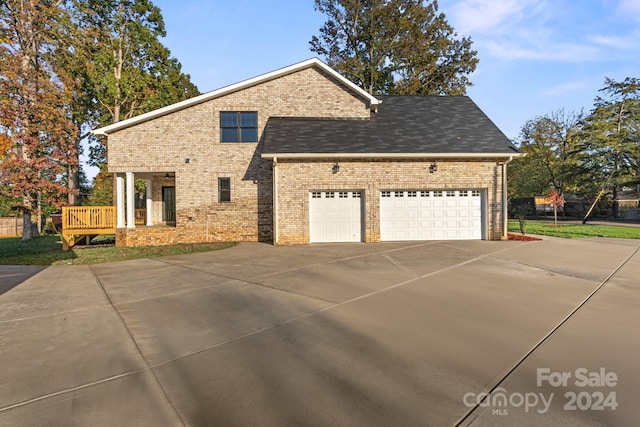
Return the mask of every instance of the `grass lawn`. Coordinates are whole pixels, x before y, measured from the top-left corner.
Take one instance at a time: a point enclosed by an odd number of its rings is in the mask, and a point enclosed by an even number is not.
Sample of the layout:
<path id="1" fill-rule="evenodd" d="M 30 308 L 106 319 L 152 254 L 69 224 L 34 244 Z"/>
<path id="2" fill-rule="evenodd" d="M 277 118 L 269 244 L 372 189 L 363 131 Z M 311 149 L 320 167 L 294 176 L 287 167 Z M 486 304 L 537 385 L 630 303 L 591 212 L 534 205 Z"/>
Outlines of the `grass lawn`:
<path id="1" fill-rule="evenodd" d="M 186 254 L 224 249 L 235 245 L 237 243 L 205 243 L 129 248 L 118 248 L 114 246 L 80 247 L 73 248 L 68 251 L 62 251 L 61 235 L 44 235 L 22 243 L 20 237 L 12 238 L 0 238 L 0 265 L 50 265 L 73 264 L 93 264 L 134 259 Z"/>
<path id="2" fill-rule="evenodd" d="M 563 224 L 560 221 L 556 227 L 552 221 L 544 221 L 526 220 L 526 234 L 533 234 L 569 238 L 606 237 L 640 239 L 640 227 L 630 227 L 611 225 L 593 225 L 588 223 L 584 225 L 580 224 Z M 509 220 L 508 227 L 508 231 L 512 233 L 520 233 L 519 224 L 517 220 Z"/>

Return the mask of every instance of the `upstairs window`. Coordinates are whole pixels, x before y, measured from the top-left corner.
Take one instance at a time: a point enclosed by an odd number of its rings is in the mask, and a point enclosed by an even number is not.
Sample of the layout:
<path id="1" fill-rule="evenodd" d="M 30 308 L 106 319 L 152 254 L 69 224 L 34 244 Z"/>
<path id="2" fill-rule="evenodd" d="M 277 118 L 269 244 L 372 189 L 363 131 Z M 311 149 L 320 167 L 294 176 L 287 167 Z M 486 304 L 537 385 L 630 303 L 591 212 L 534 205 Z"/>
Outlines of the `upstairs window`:
<path id="1" fill-rule="evenodd" d="M 221 112 L 220 115 L 221 142 L 257 142 L 258 138 L 257 119 L 257 112 Z"/>

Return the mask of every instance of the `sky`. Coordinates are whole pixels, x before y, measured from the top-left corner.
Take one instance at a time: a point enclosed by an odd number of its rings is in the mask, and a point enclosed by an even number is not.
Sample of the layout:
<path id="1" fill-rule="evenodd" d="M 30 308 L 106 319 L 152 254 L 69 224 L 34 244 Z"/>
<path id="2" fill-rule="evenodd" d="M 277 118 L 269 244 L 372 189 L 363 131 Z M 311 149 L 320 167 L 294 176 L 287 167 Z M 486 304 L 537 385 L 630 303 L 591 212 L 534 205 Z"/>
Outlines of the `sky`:
<path id="1" fill-rule="evenodd" d="M 589 112 L 606 76 L 619 81 L 627 77 L 640 77 L 640 0 L 439 0 L 439 9 L 459 35 L 471 38 L 479 60 L 477 70 L 469 76 L 473 85 L 466 93 L 510 139 L 515 139 L 525 121 L 559 110 Z M 309 49 L 309 40 L 317 33 L 327 17 L 315 10 L 313 0 L 152 0 L 161 9 L 166 25 L 167 35 L 163 41 L 203 93 L 317 56 Z"/>

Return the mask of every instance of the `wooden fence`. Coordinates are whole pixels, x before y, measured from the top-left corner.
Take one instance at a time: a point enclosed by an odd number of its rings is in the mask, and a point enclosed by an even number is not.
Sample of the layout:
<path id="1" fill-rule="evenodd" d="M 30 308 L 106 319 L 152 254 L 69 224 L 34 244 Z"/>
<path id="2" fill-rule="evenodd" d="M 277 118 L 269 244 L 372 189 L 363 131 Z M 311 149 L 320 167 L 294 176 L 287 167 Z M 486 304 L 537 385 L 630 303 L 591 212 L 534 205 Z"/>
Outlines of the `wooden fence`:
<path id="1" fill-rule="evenodd" d="M 14 237 L 21 236 L 23 231 L 23 222 L 22 218 L 12 217 L 2 217 L 0 220 L 0 237 Z"/>

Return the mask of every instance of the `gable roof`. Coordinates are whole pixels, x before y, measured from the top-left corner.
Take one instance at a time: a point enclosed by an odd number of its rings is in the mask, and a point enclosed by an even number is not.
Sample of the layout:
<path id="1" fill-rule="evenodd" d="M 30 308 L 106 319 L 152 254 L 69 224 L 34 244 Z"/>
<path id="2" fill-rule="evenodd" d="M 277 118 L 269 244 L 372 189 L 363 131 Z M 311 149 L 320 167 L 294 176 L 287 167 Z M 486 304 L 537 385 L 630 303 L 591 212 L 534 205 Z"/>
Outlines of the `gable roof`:
<path id="1" fill-rule="evenodd" d="M 326 64 L 317 58 L 313 58 L 252 78 L 182 101 L 141 115 L 90 131 L 96 135 L 107 135 L 116 131 L 171 113 L 244 89 L 262 83 L 308 68 L 317 67 L 331 76 L 360 96 L 368 101 L 372 107 L 380 103 L 380 101 L 358 86 L 341 75 Z"/>
<path id="2" fill-rule="evenodd" d="M 380 96 L 381 104 L 376 113 L 372 113 L 370 120 L 307 118 L 270 118 L 265 129 L 265 144 L 262 157 L 267 158 L 278 157 L 282 158 L 327 157 L 339 158 L 354 157 L 422 157 L 426 155 L 440 157 L 518 157 L 522 155 L 510 141 L 470 98 L 463 96 Z"/>

